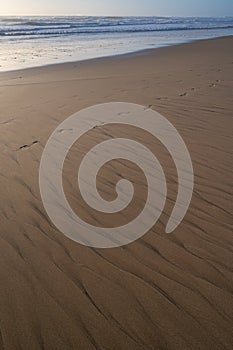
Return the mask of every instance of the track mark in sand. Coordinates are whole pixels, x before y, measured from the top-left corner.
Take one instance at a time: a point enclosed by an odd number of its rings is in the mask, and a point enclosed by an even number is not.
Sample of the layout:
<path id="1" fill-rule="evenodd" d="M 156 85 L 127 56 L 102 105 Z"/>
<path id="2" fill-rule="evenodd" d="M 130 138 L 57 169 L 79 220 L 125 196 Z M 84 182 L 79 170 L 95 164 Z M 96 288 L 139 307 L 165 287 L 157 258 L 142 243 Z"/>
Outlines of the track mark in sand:
<path id="1" fill-rule="evenodd" d="M 37 140 L 36 140 L 34 141 L 30 144 L 25 144 L 21 146 L 17 149 L 17 151 L 20 150 L 29 148 L 38 143 L 40 142 Z"/>
<path id="2" fill-rule="evenodd" d="M 58 133 L 63 133 L 67 131 L 68 132 L 70 132 L 74 130 L 72 129 L 61 129 L 56 132 Z"/>
<path id="3" fill-rule="evenodd" d="M 106 123 L 101 123 L 97 125 L 92 128 L 92 130 L 94 130 L 104 125 Z"/>
<path id="4" fill-rule="evenodd" d="M 16 118 L 11 118 L 11 119 L 3 121 L 4 122 L 0 122 L 0 125 L 5 125 L 10 123 L 14 121 L 15 119 Z"/>
<path id="5" fill-rule="evenodd" d="M 126 116 L 131 112 L 121 112 L 117 114 L 119 115 L 117 116 Z M 104 124 L 103 122 L 102 124 Z"/>
<path id="6" fill-rule="evenodd" d="M 57 107 L 60 109 L 61 109 L 67 106 L 65 105 L 67 104 L 63 104 Z"/>
<path id="7" fill-rule="evenodd" d="M 153 107 L 153 104 L 149 104 L 145 109 L 145 110 L 150 109 Z"/>
<path id="8" fill-rule="evenodd" d="M 145 109 L 145 110 L 150 109 L 154 109 L 152 108 L 156 105 L 152 104 L 150 104 L 146 106 Z M 167 97 L 157 97 L 156 100 L 160 100 L 158 101 L 163 100 L 169 100 L 169 98 Z"/>
<path id="9" fill-rule="evenodd" d="M 156 100 L 168 100 L 170 98 L 166 97 L 157 97 Z"/>

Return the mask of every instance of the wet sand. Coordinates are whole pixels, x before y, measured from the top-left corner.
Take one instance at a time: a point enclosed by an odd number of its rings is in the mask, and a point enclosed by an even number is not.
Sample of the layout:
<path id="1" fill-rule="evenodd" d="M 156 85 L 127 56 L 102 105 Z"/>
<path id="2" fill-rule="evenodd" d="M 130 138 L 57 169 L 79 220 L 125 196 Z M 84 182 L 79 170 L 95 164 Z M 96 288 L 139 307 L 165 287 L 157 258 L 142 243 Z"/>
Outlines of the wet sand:
<path id="1" fill-rule="evenodd" d="M 46 350 L 95 349 L 211 350 L 232 349 L 233 339 L 233 236 L 232 197 L 233 163 L 232 159 L 233 61 L 233 37 L 227 37 L 142 52 L 132 55 L 56 65 L 0 74 L 0 195 L 0 282 L 0 349 Z M 167 177 L 168 197 L 164 212 L 156 225 L 142 238 L 127 246 L 111 249 L 95 249 L 80 245 L 68 239 L 53 226 L 44 209 L 39 191 L 39 165 L 43 150 L 50 135 L 60 123 L 75 112 L 95 104 L 115 101 L 130 102 L 143 105 L 161 113 L 176 127 L 188 147 L 193 163 L 195 182 L 193 197 L 189 210 L 180 226 L 170 235 L 165 235 L 165 227 L 176 199 L 177 189 L 177 176 L 175 166 L 166 150 L 157 140 L 133 128 L 101 126 L 90 131 L 73 147 L 65 164 L 63 177 L 65 192 L 74 211 L 89 223 L 98 226 L 122 225 L 136 217 L 143 207 L 147 193 L 144 174 L 136 167 L 124 161 L 113 161 L 101 170 L 98 177 L 98 188 L 104 199 L 115 199 L 115 184 L 122 176 L 131 179 L 135 185 L 135 199 L 125 211 L 112 215 L 101 215 L 85 205 L 77 187 L 76 174 L 79 163 L 88 150 L 101 141 L 120 136 L 129 137 L 146 145 L 159 159 Z"/>

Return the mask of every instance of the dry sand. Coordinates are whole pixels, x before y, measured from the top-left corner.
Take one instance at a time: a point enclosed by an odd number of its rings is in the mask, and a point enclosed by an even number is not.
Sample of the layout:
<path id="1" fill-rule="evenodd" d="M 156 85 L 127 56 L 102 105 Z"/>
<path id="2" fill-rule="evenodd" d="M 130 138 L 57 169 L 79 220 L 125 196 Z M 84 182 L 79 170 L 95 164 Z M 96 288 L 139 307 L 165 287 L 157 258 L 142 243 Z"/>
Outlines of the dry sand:
<path id="1" fill-rule="evenodd" d="M 232 349 L 233 339 L 233 247 L 232 188 L 233 172 L 232 168 L 233 52 L 233 37 L 228 37 L 142 52 L 138 54 L 44 67 L 0 74 L 0 196 L 0 282 L 0 348 L 8 350 L 124 349 L 213 350 Z M 113 185 L 120 176 L 126 176 L 135 182 L 135 199 L 129 209 L 119 214 L 99 216 L 82 202 L 76 185 L 74 164 L 79 162 L 88 149 L 101 140 L 117 136 L 132 136 L 150 148 L 160 160 L 167 176 L 168 188 L 168 199 L 164 212 L 156 226 L 141 239 L 127 246 L 113 249 L 92 249 L 78 244 L 68 239 L 52 225 L 43 207 L 39 192 L 38 173 L 41 154 L 48 138 L 55 128 L 70 115 L 85 107 L 111 101 L 131 102 L 148 106 L 159 112 L 174 124 L 186 143 L 193 161 L 195 180 L 194 193 L 190 208 L 184 220 L 171 236 L 164 233 L 167 221 L 176 198 L 177 188 L 177 177 L 174 165 L 164 148 L 155 140 L 130 128 L 104 126 L 94 129 L 84 136 L 81 143 L 73 147 L 64 168 L 64 186 L 71 205 L 79 215 L 95 225 L 122 224 L 135 217 L 142 209 L 146 193 L 143 174 L 132 166 L 128 167 L 126 163 L 117 161 L 107 165 L 99 174 L 99 190 L 106 199 L 113 199 L 115 194 Z"/>

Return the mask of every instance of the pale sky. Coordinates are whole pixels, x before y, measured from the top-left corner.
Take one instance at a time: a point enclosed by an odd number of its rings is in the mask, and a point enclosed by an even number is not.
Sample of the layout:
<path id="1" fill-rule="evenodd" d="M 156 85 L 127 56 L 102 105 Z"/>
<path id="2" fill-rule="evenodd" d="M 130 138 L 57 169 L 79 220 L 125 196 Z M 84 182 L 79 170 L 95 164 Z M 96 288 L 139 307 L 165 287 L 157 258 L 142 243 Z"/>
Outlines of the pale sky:
<path id="1" fill-rule="evenodd" d="M 121 15 L 137 15 L 186 16 L 233 16 L 233 0 L 0 0 L 0 15 L 110 15 L 114 16 Z"/>

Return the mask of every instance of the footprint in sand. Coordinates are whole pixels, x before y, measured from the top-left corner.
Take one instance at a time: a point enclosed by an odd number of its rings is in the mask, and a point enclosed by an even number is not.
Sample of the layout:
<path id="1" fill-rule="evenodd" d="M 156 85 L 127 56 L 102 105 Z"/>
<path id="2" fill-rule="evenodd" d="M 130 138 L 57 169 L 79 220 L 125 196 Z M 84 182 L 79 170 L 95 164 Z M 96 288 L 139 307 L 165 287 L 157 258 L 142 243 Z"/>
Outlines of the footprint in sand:
<path id="1" fill-rule="evenodd" d="M 168 97 L 157 97 L 156 100 L 168 100 Z"/>
<path id="2" fill-rule="evenodd" d="M 70 128 L 71 129 L 62 129 L 58 130 L 58 133 L 71 132 L 74 130 Z"/>
<path id="3" fill-rule="evenodd" d="M 38 143 L 40 141 L 36 140 L 34 141 L 30 144 L 25 144 L 19 147 L 17 150 L 20 150 L 29 148 L 34 145 Z"/>

